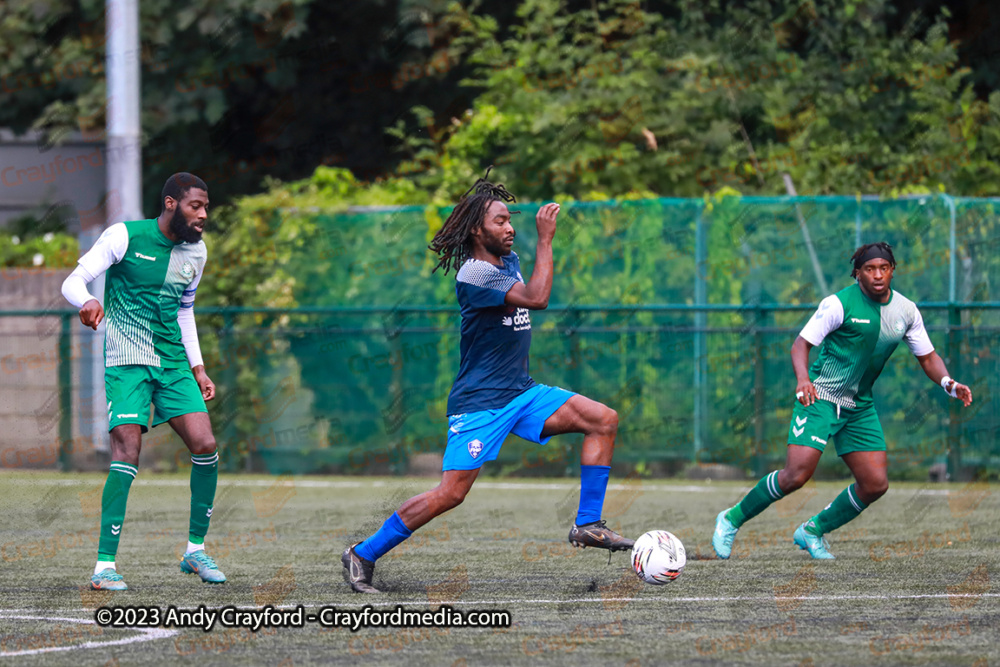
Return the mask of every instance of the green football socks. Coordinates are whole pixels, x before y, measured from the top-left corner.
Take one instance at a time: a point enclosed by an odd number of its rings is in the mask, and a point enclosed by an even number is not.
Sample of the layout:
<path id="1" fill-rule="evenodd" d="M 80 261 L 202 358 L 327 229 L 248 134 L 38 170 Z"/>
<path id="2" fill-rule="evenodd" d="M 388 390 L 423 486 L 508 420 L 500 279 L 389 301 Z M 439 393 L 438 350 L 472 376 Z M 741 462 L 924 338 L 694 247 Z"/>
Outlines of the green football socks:
<path id="1" fill-rule="evenodd" d="M 869 506 L 862 502 L 857 495 L 856 485 L 852 484 L 843 491 L 823 510 L 806 523 L 805 530 L 816 536 L 821 536 L 842 526 L 855 518 Z"/>
<path id="2" fill-rule="evenodd" d="M 218 451 L 216 450 L 209 454 L 191 456 L 192 466 L 190 479 L 191 495 L 191 511 L 189 527 L 189 541 L 195 544 L 202 544 L 207 533 L 213 509 L 214 497 L 216 492 L 218 476 Z"/>
<path id="3" fill-rule="evenodd" d="M 737 529 L 747 521 L 758 515 L 774 502 L 785 496 L 778 485 L 778 471 L 774 471 L 761 479 L 739 503 L 727 512 L 726 517 Z"/>
<path id="4" fill-rule="evenodd" d="M 125 514 L 129 490 L 137 472 L 137 466 L 119 461 L 112 461 L 107 479 L 103 490 L 100 534 L 99 539 L 99 561 L 113 563 L 117 552 Z"/>

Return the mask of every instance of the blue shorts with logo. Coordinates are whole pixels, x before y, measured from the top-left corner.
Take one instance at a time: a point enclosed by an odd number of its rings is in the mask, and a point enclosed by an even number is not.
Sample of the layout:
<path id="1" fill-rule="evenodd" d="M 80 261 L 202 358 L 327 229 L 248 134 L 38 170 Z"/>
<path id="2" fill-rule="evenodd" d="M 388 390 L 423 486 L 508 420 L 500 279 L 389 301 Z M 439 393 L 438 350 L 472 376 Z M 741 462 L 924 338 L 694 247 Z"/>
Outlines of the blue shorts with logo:
<path id="1" fill-rule="evenodd" d="M 449 416 L 448 442 L 443 461 L 443 471 L 479 469 L 485 462 L 497 459 L 504 440 L 511 433 L 531 442 L 545 445 L 551 438 L 540 438 L 545 421 L 576 393 L 557 387 L 537 385 L 518 396 L 504 407 L 492 410 L 487 410 Z"/>

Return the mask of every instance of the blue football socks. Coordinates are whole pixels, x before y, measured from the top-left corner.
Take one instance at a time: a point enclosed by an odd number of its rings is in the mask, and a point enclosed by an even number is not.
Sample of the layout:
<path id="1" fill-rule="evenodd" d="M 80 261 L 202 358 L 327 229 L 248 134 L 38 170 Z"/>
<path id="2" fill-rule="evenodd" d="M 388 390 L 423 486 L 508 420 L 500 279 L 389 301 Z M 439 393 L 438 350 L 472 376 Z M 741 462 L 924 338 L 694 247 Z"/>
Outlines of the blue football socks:
<path id="1" fill-rule="evenodd" d="M 407 539 L 412 535 L 412 531 L 407 528 L 396 512 L 392 514 L 384 523 L 378 531 L 355 547 L 355 552 L 364 559 L 373 562 Z"/>
<path id="2" fill-rule="evenodd" d="M 577 526 L 595 522 L 601 519 L 602 510 L 610 473 L 610 466 L 599 466 L 581 465 L 581 490 L 579 507 L 576 522 Z"/>

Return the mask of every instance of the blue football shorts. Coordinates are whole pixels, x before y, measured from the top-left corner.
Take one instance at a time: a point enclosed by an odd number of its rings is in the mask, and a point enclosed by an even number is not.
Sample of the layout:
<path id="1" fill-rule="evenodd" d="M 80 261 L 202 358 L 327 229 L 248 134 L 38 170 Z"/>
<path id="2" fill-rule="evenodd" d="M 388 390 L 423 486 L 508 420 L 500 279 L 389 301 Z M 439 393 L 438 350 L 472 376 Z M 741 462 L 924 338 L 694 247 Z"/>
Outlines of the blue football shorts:
<path id="1" fill-rule="evenodd" d="M 531 442 L 545 445 L 551 438 L 540 438 L 545 421 L 576 393 L 557 387 L 535 385 L 501 408 L 454 415 L 449 416 L 448 444 L 443 459 L 443 471 L 479 469 L 485 462 L 497 459 L 504 440 L 511 433 Z"/>

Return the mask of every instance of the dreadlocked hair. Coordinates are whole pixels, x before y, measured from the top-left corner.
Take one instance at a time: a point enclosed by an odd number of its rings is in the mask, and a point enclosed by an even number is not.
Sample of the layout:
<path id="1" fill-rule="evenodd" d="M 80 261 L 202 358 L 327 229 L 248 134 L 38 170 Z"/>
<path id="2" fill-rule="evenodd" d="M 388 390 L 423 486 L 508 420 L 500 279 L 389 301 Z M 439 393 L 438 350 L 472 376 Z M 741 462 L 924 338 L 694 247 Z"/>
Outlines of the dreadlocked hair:
<path id="1" fill-rule="evenodd" d="M 478 179 L 475 183 L 462 197 L 428 247 L 439 255 L 439 260 L 433 271 L 443 267 L 446 275 L 451 268 L 457 272 L 472 252 L 472 232 L 481 227 L 487 210 L 494 201 L 515 202 L 516 198 L 506 190 L 503 184 L 495 184 L 487 181 L 492 165 L 488 168 L 484 177 Z"/>
<path id="2" fill-rule="evenodd" d="M 885 242 L 877 242 L 860 246 L 851 257 L 852 268 L 851 277 L 856 279 L 859 269 L 858 262 L 870 248 L 877 248 L 885 252 L 888 256 L 888 261 L 894 270 L 896 266 L 896 261 L 893 254 L 891 245 Z"/>

